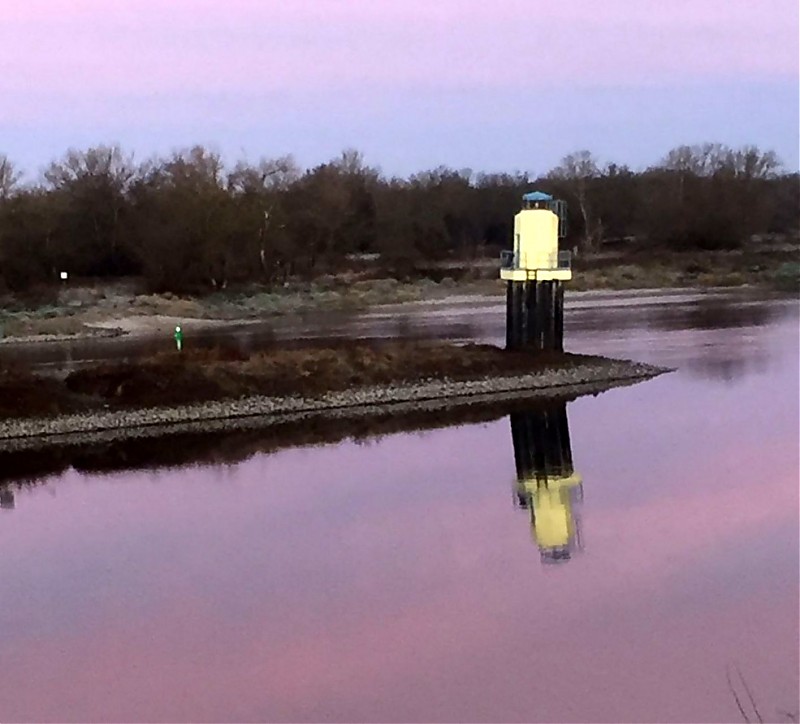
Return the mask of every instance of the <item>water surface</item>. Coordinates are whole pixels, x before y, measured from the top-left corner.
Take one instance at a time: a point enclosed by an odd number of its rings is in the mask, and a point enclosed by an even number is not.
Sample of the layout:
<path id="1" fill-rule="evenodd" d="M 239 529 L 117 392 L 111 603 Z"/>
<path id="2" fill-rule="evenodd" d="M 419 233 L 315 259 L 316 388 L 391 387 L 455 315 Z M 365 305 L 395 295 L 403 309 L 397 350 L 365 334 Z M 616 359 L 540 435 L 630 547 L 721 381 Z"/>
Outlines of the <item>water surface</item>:
<path id="1" fill-rule="evenodd" d="M 798 342 L 796 305 L 780 301 L 673 295 L 643 303 L 602 299 L 572 311 L 567 346 L 573 351 L 616 355 L 679 367 L 673 375 L 566 404 L 570 452 L 583 496 L 571 493 L 569 555 L 549 564 L 543 550 L 545 512 L 519 506 L 520 441 L 507 417 L 484 423 L 260 454 L 235 464 L 143 469 L 108 474 L 67 472 L 27 485 L 5 487 L 0 519 L 0 720 L 7 721 L 735 721 L 739 716 L 726 680 L 726 668 L 739 666 L 766 721 L 798 711 Z"/>

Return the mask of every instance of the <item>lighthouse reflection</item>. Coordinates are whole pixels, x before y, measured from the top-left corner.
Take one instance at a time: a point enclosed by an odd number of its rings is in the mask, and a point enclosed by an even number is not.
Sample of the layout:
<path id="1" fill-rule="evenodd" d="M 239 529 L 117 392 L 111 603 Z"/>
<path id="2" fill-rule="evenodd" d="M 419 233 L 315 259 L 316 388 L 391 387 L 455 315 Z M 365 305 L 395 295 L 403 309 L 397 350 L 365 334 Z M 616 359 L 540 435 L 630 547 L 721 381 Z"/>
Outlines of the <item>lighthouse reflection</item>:
<path id="1" fill-rule="evenodd" d="M 517 476 L 515 487 L 515 503 L 521 508 L 529 510 L 532 537 L 539 549 L 542 562 L 547 564 L 567 562 L 581 549 L 580 506 L 583 496 L 582 478 L 574 471 L 565 401 L 542 409 L 510 414 L 510 418 Z"/>

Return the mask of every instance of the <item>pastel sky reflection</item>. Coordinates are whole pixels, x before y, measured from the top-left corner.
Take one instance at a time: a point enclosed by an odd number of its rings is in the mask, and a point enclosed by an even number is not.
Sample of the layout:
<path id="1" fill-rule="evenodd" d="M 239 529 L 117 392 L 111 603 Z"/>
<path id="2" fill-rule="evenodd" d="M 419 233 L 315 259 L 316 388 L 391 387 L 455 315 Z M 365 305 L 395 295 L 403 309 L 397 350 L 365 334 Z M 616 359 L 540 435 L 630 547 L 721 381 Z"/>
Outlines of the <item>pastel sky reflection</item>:
<path id="1" fill-rule="evenodd" d="M 98 475 L 69 472 L 40 486 L 16 491 L 16 508 L 0 517 L 0 719 L 18 721 L 146 720 L 151 721 L 735 721 L 737 712 L 725 679 L 726 667 L 738 665 L 770 718 L 798 701 L 798 429 L 797 394 L 796 318 L 786 318 L 760 327 L 759 339 L 770 356 L 767 369 L 748 370 L 728 383 L 680 372 L 568 405 L 574 466 L 584 477 L 584 550 L 563 566 L 542 566 L 526 512 L 513 506 L 514 455 L 509 420 L 257 456 L 239 464 Z M 705 330 L 683 330 L 679 351 L 672 336 L 641 337 L 654 359 L 690 357 L 708 335 Z M 736 350 L 751 331 L 730 326 L 713 337 L 722 350 Z"/>

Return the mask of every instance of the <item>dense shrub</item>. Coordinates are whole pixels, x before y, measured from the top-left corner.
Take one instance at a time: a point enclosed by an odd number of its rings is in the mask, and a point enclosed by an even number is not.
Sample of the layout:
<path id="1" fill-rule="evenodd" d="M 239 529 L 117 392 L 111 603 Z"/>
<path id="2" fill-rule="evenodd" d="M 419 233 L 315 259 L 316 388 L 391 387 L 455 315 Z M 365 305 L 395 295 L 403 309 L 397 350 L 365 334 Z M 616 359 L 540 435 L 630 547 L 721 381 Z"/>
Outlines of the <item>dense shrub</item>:
<path id="1" fill-rule="evenodd" d="M 54 282 L 62 269 L 75 276 L 112 277 L 141 274 L 151 291 L 206 292 L 242 283 L 280 284 L 290 276 L 318 277 L 366 256 L 378 256 L 384 271 L 401 279 L 448 257 L 464 259 L 495 254 L 511 243 L 513 219 L 525 191 L 538 187 L 569 202 L 568 246 L 594 249 L 608 241 L 636 238 L 667 250 L 736 248 L 756 234 L 796 233 L 800 208 L 799 175 L 781 174 L 774 154 L 749 147 L 733 149 L 717 144 L 675 148 L 658 164 L 640 172 L 614 164 L 600 165 L 588 150 L 568 155 L 555 169 L 535 180 L 522 173 L 489 175 L 441 167 L 403 179 L 385 177 L 353 151 L 303 172 L 287 157 L 227 168 L 219 155 L 199 146 L 137 165 L 116 146 L 68 152 L 46 169 L 39 183 L 24 187 L 13 164 L 0 153 L 0 287 L 23 292 L 39 282 Z"/>

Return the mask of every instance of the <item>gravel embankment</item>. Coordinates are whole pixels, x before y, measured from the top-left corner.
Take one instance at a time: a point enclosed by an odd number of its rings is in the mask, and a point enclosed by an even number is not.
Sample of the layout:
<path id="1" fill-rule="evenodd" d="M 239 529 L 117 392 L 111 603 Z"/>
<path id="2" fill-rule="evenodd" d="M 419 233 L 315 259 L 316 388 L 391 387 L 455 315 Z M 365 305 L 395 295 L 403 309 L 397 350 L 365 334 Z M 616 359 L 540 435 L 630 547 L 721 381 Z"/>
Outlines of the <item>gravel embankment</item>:
<path id="1" fill-rule="evenodd" d="M 335 416 L 362 417 L 399 406 L 434 404 L 441 407 L 479 404 L 483 402 L 521 398 L 589 394 L 656 376 L 669 370 L 644 364 L 622 361 L 609 360 L 602 363 L 541 372 L 535 374 L 462 381 L 434 380 L 396 386 L 376 386 L 329 393 L 316 398 L 260 396 L 179 406 L 67 415 L 49 418 L 15 419 L 0 421 L 0 450 L 29 449 L 55 444 L 74 443 L 77 437 L 111 439 L 167 434 L 186 427 L 225 421 L 225 428 L 247 426 L 254 421 L 263 427 L 292 418 L 300 420 L 308 416 Z"/>

